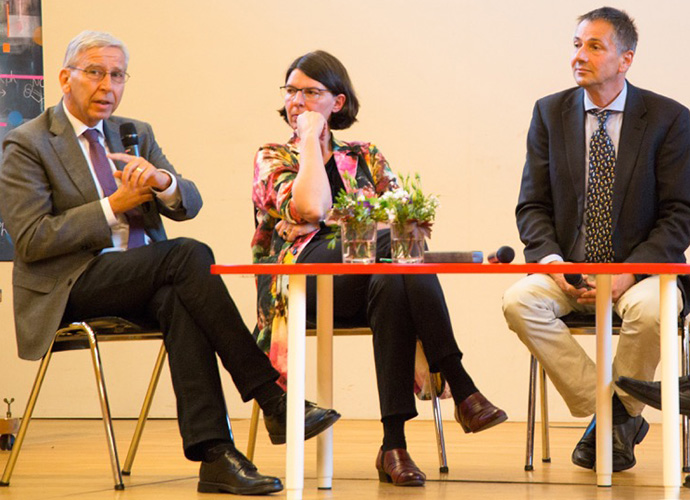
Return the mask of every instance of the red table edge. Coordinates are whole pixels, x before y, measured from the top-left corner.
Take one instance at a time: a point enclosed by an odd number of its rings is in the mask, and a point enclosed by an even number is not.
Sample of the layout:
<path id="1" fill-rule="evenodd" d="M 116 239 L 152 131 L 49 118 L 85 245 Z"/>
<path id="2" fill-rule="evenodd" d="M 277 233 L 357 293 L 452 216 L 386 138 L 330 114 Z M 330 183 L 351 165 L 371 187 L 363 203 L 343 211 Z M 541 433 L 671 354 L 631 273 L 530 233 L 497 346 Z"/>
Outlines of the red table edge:
<path id="1" fill-rule="evenodd" d="M 211 266 L 211 274 L 297 275 L 332 275 L 355 274 L 510 274 L 555 273 L 613 274 L 665 274 L 674 275 L 690 274 L 690 264 L 678 263 L 596 263 L 508 264 L 444 263 L 400 264 L 386 263 L 366 264 L 321 263 L 299 263 L 295 264 L 215 264 Z"/>

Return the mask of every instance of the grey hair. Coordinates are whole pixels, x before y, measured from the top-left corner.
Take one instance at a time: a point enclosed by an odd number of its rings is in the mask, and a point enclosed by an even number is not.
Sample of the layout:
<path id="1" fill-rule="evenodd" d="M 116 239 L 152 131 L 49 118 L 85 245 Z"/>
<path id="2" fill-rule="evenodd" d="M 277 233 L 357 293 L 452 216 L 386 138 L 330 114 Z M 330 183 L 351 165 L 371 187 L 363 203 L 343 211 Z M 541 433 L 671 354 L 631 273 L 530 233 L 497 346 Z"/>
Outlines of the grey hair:
<path id="1" fill-rule="evenodd" d="M 111 47 L 119 48 L 124 53 L 125 59 L 125 67 L 128 67 L 129 54 L 128 50 L 124 43 L 109 33 L 103 32 L 89 31 L 87 30 L 82 32 L 72 39 L 68 45 L 63 63 L 63 67 L 68 67 L 75 64 L 80 54 L 85 51 L 92 48 Z"/>
<path id="2" fill-rule="evenodd" d="M 614 32 L 614 38 L 619 54 L 628 51 L 635 52 L 638 40 L 638 32 L 634 20 L 624 11 L 610 7 L 602 7 L 589 12 L 579 17 L 577 22 L 601 20 L 605 21 L 612 25 Z"/>

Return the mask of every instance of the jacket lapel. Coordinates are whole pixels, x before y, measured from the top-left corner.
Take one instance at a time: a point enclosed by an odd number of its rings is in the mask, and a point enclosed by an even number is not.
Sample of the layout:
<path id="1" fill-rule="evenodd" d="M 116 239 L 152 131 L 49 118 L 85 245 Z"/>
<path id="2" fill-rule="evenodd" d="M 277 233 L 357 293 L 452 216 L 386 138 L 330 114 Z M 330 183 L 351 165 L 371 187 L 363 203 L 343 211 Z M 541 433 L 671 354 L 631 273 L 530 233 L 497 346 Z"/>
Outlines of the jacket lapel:
<path id="1" fill-rule="evenodd" d="M 53 135 L 50 142 L 56 153 L 56 157 L 62 164 L 65 172 L 87 201 L 94 201 L 99 199 L 98 191 L 80 145 L 73 129 L 64 112 L 62 101 L 53 108 L 53 115 L 51 120 L 50 131 Z"/>
<path id="2" fill-rule="evenodd" d="M 637 159 L 647 123 L 645 118 L 646 108 L 637 88 L 628 83 L 628 88 L 616 160 L 612 215 L 612 226 L 615 230 L 629 182 L 636 167 Z"/>
<path id="3" fill-rule="evenodd" d="M 585 152 L 584 98 L 583 91 L 580 87 L 574 92 L 570 96 L 565 103 L 562 115 L 562 129 L 564 132 L 564 140 L 566 156 L 569 170 L 572 181 L 573 189 L 577 197 L 577 220 L 582 222 L 585 199 L 585 177 L 586 173 Z"/>
<path id="4" fill-rule="evenodd" d="M 351 149 L 347 147 L 347 144 L 333 139 L 333 154 L 337 169 L 343 181 L 347 192 L 349 193 L 353 191 L 352 186 L 345 176 L 347 174 L 354 179 L 357 175 L 358 159 L 358 155 L 353 153 Z"/>

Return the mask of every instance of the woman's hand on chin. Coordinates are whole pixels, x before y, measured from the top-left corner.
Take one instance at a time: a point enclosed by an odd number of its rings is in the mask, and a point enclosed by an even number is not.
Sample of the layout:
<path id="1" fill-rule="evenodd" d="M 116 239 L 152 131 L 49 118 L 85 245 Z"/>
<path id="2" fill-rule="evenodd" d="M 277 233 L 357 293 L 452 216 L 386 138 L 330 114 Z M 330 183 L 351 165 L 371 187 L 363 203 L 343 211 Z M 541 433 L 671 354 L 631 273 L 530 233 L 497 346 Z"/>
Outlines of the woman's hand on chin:
<path id="1" fill-rule="evenodd" d="M 324 135 L 328 133 L 328 128 L 326 120 L 321 113 L 313 111 L 306 111 L 297 116 L 297 126 L 296 131 L 298 136 L 303 140 L 310 137 L 321 139 Z"/>

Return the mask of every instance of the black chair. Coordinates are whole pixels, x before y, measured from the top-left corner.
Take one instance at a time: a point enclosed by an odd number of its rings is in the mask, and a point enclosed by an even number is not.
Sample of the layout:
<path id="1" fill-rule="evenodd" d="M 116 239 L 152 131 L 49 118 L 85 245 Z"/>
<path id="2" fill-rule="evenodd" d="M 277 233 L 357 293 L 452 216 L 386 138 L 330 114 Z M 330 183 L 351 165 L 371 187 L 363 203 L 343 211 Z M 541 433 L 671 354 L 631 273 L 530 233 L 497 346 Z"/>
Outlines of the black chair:
<path id="1" fill-rule="evenodd" d="M 448 469 L 442 420 L 439 393 L 443 388 L 443 383 L 439 374 L 430 372 L 430 387 L 434 387 L 437 389 L 433 394 L 432 400 L 439 465 L 440 472 L 447 473 Z M 249 435 L 247 451 L 246 456 L 253 461 L 259 420 L 260 408 L 255 400 L 253 407 Z M 333 328 L 333 336 L 372 335 L 372 331 L 366 327 L 353 327 L 349 328 Z M 316 331 L 312 325 L 307 325 L 313 327 L 306 329 L 306 336 L 316 337 Z"/>
<path id="2" fill-rule="evenodd" d="M 9 486 L 10 479 L 25 437 L 32 415 L 52 354 L 56 352 L 83 349 L 90 349 L 92 358 L 107 440 L 116 491 L 124 489 L 122 475 L 129 475 L 161 372 L 167 353 L 162 343 L 127 456 L 122 471 L 120 468 L 99 348 L 99 342 L 114 341 L 164 339 L 157 325 L 137 323 L 118 317 L 100 317 L 64 325 L 58 330 L 48 351 L 41 361 L 27 404 L 15 442 L 0 482 L 0 486 Z"/>
<path id="3" fill-rule="evenodd" d="M 546 386 L 547 378 L 545 371 L 539 364 L 535 356 L 530 356 L 530 373 L 528 397 L 527 435 L 525 462 L 524 471 L 533 471 L 533 467 L 537 377 L 539 378 L 542 426 L 542 462 L 551 463 L 549 439 L 548 399 Z M 572 335 L 596 335 L 594 314 L 571 313 L 561 318 L 568 327 Z M 681 316 L 678 323 L 679 335 L 681 339 L 681 370 L 683 375 L 687 375 L 690 371 L 690 338 L 688 330 L 688 321 Z M 689 420 L 688 416 L 682 416 L 682 426 L 683 472 L 690 472 L 690 447 Z M 612 319 L 612 330 L 614 335 L 619 334 L 622 322 L 620 317 L 614 313 Z"/>

